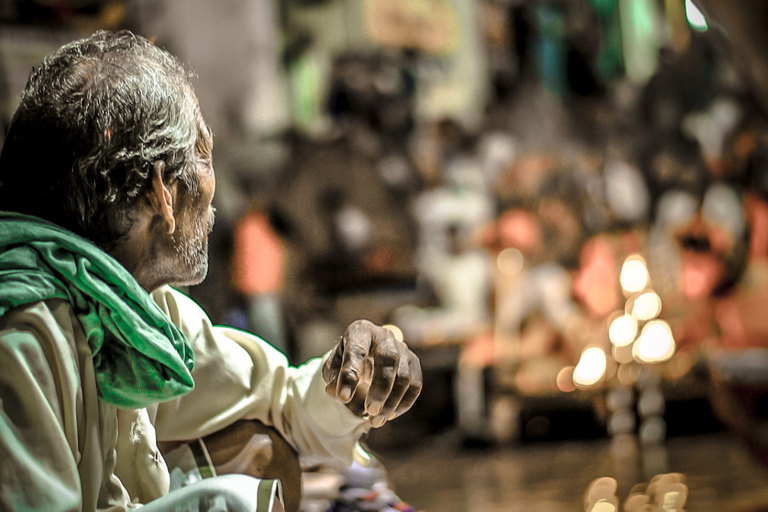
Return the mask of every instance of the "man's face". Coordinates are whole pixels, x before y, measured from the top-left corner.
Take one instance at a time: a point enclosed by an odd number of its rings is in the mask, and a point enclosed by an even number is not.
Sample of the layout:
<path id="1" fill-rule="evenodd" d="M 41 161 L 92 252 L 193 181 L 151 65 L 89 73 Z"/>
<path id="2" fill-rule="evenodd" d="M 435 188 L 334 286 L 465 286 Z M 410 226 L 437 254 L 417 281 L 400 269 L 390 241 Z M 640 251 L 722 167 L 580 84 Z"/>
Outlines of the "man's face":
<path id="1" fill-rule="evenodd" d="M 197 285 L 205 279 L 208 269 L 208 237 L 214 226 L 214 210 L 211 204 L 215 189 L 215 177 L 212 162 L 212 140 L 210 132 L 200 116 L 198 122 L 198 139 L 195 147 L 193 164 L 199 185 L 196 193 L 182 192 L 178 198 L 177 229 L 172 236 L 173 245 L 178 257 L 179 270 L 173 284 L 182 285 Z"/>

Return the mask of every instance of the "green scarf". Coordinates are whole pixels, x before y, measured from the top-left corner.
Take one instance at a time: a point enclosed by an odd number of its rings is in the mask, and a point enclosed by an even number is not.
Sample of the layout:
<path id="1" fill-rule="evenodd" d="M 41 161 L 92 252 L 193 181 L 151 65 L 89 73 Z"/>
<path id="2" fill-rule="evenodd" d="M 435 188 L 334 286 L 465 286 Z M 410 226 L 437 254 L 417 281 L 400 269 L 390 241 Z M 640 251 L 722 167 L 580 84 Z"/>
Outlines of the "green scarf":
<path id="1" fill-rule="evenodd" d="M 69 302 L 82 325 L 92 352 L 98 391 L 102 400 L 118 407 L 139 408 L 184 394 L 195 387 L 190 371 L 194 365 L 194 353 L 186 338 L 119 262 L 90 242 L 65 229 L 33 217 L 0 211 L 0 316 L 15 307 L 43 300 L 58 298 Z"/>

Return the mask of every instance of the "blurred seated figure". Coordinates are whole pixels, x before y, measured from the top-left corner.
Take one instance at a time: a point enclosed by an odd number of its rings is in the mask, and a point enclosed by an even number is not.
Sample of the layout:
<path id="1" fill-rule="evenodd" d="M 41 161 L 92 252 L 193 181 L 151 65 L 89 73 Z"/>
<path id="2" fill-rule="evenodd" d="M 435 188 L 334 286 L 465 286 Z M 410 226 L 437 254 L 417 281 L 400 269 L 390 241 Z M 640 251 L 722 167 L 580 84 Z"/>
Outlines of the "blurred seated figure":
<path id="1" fill-rule="evenodd" d="M 458 224 L 448 225 L 446 236 L 449 249 L 443 254 L 433 254 L 430 265 L 424 269 L 423 278 L 434 294 L 436 303 L 430 307 L 421 307 L 413 305 L 399 307 L 392 313 L 392 320 L 403 332 L 412 345 L 423 349 L 431 347 L 460 347 L 461 354 L 457 362 L 456 375 L 456 409 L 459 429 L 467 439 L 483 439 L 487 433 L 485 422 L 485 384 L 484 369 L 493 362 L 482 354 L 492 340 L 491 333 L 490 297 L 491 289 L 491 263 L 485 250 L 474 245 L 466 230 Z"/>
<path id="2" fill-rule="evenodd" d="M 425 185 L 412 204 L 413 215 L 418 226 L 416 265 L 421 282 L 424 286 L 425 298 L 422 304 L 402 307 L 393 313 L 393 321 L 401 328 L 408 339 L 435 343 L 441 340 L 459 342 L 465 341 L 487 327 L 490 319 L 490 290 L 491 268 L 487 252 L 473 240 L 476 230 L 492 218 L 493 207 L 475 138 L 456 119 L 444 118 L 430 125 L 430 131 L 420 139 L 419 169 Z"/>
<path id="3" fill-rule="evenodd" d="M 511 208 L 505 211 L 480 235 L 484 245 L 492 249 L 495 255 L 494 282 L 494 360 L 498 380 L 504 387 L 527 394 L 556 392 L 556 375 L 563 366 L 571 364 L 580 351 L 573 343 L 572 330 L 582 317 L 579 305 L 573 298 L 573 279 L 567 267 L 575 257 L 583 232 L 571 207 L 559 197 L 544 198 L 536 210 L 525 208 Z"/>
<path id="4" fill-rule="evenodd" d="M 416 340 L 429 344 L 445 341 L 462 341 L 472 337 L 487 328 L 490 320 L 489 308 L 490 302 L 490 261 L 485 251 L 477 247 L 473 247 L 468 236 L 459 225 L 453 224 L 447 227 L 448 250 L 445 254 L 433 255 L 432 263 L 425 271 L 424 279 L 433 292 L 437 302 L 434 307 L 421 308 L 409 306 L 399 308 L 393 315 L 393 322 L 401 329 L 407 339 Z"/>

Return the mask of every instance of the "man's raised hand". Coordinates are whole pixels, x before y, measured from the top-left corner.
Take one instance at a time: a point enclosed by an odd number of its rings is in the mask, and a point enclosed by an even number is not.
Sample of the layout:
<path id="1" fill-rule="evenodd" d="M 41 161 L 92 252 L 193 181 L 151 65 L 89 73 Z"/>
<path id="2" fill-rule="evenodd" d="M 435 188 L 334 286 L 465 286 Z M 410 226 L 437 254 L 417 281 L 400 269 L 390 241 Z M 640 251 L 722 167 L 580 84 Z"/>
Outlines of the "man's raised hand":
<path id="1" fill-rule="evenodd" d="M 404 342 L 396 339 L 394 333 L 388 328 L 379 326 L 367 320 L 358 320 L 349 325 L 344 335 L 325 362 L 323 376 L 327 384 L 326 390 L 330 396 L 338 398 L 353 412 L 359 416 L 368 416 L 373 427 L 379 427 L 410 409 L 422 390 L 422 373 L 419 359 Z"/>

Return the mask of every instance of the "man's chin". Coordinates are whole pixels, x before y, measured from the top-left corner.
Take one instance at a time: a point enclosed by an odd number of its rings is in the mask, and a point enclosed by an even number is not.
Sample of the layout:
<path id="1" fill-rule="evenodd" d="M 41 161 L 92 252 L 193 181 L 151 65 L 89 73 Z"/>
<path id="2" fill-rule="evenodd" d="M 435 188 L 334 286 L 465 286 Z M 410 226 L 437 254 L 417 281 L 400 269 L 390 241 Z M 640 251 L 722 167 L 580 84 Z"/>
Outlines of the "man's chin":
<path id="1" fill-rule="evenodd" d="M 207 276 L 208 270 L 208 262 L 206 261 L 204 265 L 202 265 L 198 268 L 191 272 L 188 277 L 178 278 L 174 279 L 170 284 L 173 286 L 194 286 L 199 284 L 203 282 Z"/>

